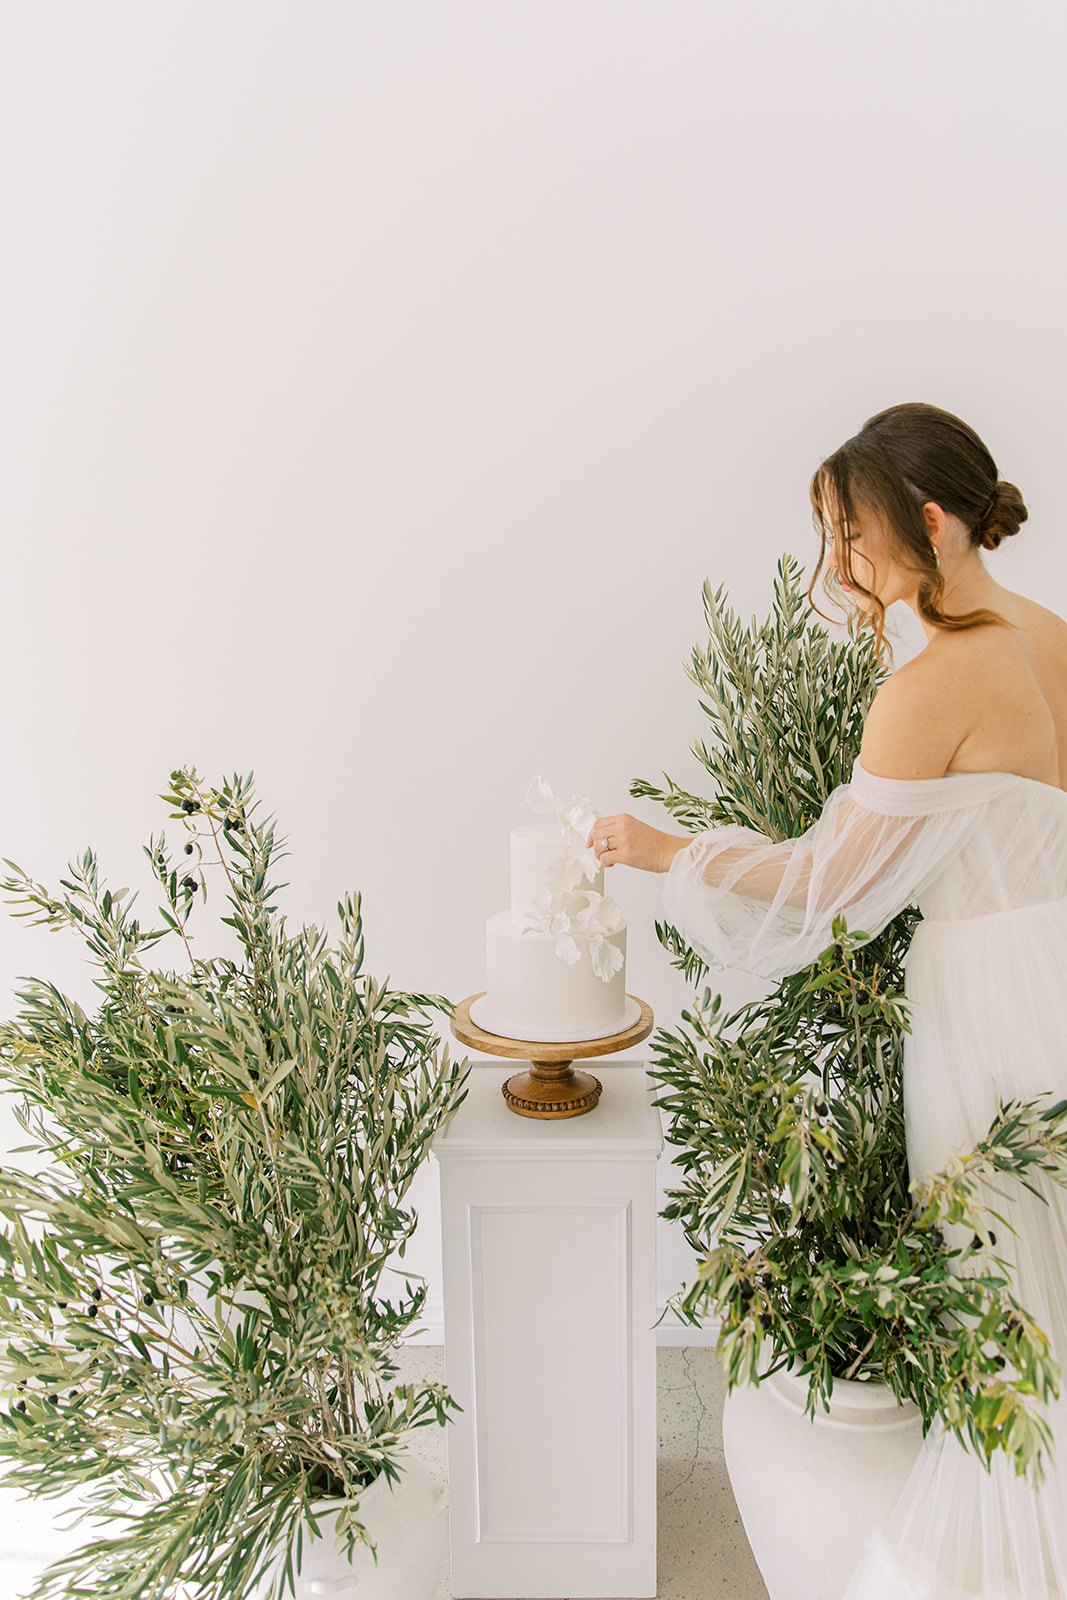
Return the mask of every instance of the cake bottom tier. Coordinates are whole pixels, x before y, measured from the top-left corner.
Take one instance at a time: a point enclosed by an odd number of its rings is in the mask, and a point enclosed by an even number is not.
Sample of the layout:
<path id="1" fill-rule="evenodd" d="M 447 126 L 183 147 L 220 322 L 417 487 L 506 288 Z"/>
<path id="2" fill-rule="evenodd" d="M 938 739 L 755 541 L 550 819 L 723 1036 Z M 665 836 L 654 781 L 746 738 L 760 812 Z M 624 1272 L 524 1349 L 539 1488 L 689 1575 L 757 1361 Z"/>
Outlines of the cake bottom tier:
<path id="1" fill-rule="evenodd" d="M 490 917 L 487 926 L 486 995 L 471 1012 L 472 1020 L 487 1031 L 516 1039 L 547 1042 L 563 1042 L 605 1037 L 621 1031 L 632 1022 L 625 992 L 626 928 L 604 936 L 623 956 L 623 965 L 606 983 L 592 969 L 588 935 L 572 935 L 581 953 L 579 962 L 569 965 L 555 954 L 556 935 L 519 931 L 507 910 Z"/>

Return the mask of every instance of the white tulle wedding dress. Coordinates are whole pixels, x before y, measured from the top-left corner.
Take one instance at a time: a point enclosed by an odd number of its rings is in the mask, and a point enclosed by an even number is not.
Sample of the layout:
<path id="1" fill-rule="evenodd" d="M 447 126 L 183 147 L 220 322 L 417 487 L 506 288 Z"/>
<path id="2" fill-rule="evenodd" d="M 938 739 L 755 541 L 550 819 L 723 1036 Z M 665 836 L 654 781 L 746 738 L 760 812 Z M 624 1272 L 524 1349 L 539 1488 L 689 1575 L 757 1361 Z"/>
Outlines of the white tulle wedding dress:
<path id="1" fill-rule="evenodd" d="M 905 1040 L 904 1094 L 910 1176 L 926 1177 L 985 1135 L 1000 1100 L 1067 1095 L 1067 791 L 1007 772 L 955 773 L 927 781 L 874 777 L 857 761 L 850 782 L 832 791 L 818 820 L 803 836 L 777 844 L 745 827 L 723 826 L 699 835 L 675 857 L 663 891 L 667 915 L 695 950 L 718 967 L 737 967 L 775 979 L 809 964 L 831 941 L 832 917 L 843 911 L 850 928 L 873 936 L 909 903 L 923 914 L 907 955 L 905 987 L 913 1006 L 912 1030 Z M 1061 1399 L 1047 1413 L 1057 1446 L 1041 1489 L 1035 1490 L 999 1455 L 987 1468 L 951 1434 L 932 1428 L 884 1537 L 867 1552 L 843 1600 L 1067 1600 L 1067 1400 Z M 997 1241 L 997 1253 L 1013 1266 L 1015 1294 L 1049 1336 L 1056 1358 L 1067 1373 L 1067 1189 L 1038 1178 L 1047 1205 L 1013 1183 L 1008 1215 L 1016 1235 Z"/>

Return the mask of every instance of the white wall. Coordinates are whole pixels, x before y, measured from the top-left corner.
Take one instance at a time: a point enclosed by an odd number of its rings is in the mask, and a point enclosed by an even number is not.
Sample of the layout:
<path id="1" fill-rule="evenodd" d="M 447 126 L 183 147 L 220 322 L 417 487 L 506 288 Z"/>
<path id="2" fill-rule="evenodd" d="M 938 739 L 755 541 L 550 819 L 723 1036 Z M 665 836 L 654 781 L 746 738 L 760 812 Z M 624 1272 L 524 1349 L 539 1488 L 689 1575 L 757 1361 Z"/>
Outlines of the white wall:
<path id="1" fill-rule="evenodd" d="M 291 842 L 285 905 L 291 916 L 324 922 L 343 888 L 363 889 L 371 969 L 457 999 L 482 988 L 484 918 L 507 901 L 507 841 L 531 774 L 657 822 L 657 809 L 626 797 L 634 775 L 701 779 L 688 749 L 702 721 L 680 661 L 701 631 L 700 583 L 725 581 L 742 612 L 765 609 L 778 554 L 813 551 L 806 484 L 819 460 L 886 404 L 922 399 L 958 412 L 976 427 L 1032 509 L 1021 539 L 990 562 L 1009 585 L 1067 610 L 1063 475 L 1065 10 L 964 0 L 734 4 L 608 0 L 384 5 L 326 0 L 9 0 L 0 19 L 3 323 L 3 720 L 0 852 L 54 883 L 69 855 L 93 842 L 115 881 L 147 885 L 138 847 L 163 817 L 156 795 L 172 765 L 193 761 L 207 777 L 250 768 Z M 653 940 L 659 882 L 621 870 L 611 886 L 630 916 L 630 984 L 670 1026 L 686 992 Z M 91 976 L 69 941 L 0 922 L 0 990 L 32 971 L 92 999 Z M 685 1245 L 663 1232 L 661 1292 L 685 1273 Z M 431 1192 L 421 1249 L 433 1272 Z"/>

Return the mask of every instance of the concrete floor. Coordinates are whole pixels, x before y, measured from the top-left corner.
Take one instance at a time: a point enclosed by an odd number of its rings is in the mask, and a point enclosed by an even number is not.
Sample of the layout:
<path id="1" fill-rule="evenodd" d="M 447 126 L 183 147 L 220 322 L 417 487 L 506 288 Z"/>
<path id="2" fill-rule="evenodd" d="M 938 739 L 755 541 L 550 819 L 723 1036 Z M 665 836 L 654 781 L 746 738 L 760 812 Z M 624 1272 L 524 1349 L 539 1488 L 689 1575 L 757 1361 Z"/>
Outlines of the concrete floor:
<path id="1" fill-rule="evenodd" d="M 722 1451 L 721 1416 L 724 1393 L 721 1372 L 709 1348 L 662 1347 L 658 1352 L 658 1435 L 659 1439 L 658 1600 L 767 1600 L 767 1593 L 751 1554 L 730 1489 Z M 0 1488 L 0 1600 L 19 1600 L 46 1563 L 85 1539 L 86 1533 L 56 1531 L 54 1503 L 28 1502 Z M 444 1381 L 443 1348 L 409 1343 L 401 1349 L 400 1362 L 405 1379 Z M 412 1451 L 442 1483 L 447 1478 L 444 1430 L 425 1428 L 412 1435 Z M 436 1600 L 452 1600 L 446 1573 Z"/>

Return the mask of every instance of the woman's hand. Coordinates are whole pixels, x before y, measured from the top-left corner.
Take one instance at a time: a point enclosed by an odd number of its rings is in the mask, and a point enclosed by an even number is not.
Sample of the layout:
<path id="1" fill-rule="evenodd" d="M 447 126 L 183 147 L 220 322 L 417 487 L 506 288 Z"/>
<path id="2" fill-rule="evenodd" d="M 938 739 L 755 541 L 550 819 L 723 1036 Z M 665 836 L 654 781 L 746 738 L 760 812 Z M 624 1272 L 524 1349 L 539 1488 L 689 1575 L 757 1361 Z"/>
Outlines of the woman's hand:
<path id="1" fill-rule="evenodd" d="M 691 838 L 670 835 L 657 830 L 628 814 L 598 818 L 587 838 L 586 845 L 593 847 L 602 866 L 625 864 L 643 870 L 662 873 L 668 871 L 677 852 L 692 842 Z"/>

